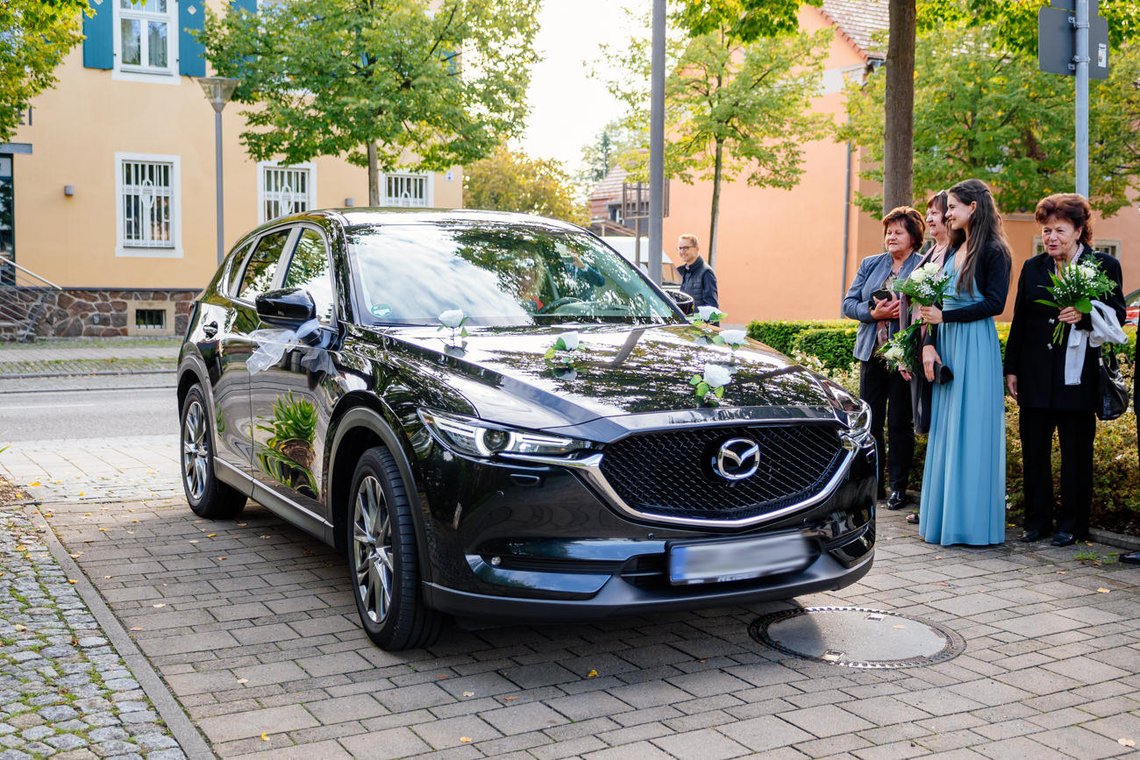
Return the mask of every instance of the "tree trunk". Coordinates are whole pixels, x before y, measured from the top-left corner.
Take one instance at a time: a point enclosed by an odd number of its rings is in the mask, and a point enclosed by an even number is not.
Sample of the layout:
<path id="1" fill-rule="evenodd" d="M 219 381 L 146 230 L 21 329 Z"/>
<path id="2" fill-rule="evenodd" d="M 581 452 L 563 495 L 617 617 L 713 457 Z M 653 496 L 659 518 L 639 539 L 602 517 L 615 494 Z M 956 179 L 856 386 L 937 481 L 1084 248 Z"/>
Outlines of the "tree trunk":
<path id="1" fill-rule="evenodd" d="M 890 31 L 886 66 L 883 204 L 884 213 L 896 207 L 913 204 L 913 119 L 916 18 L 916 0 L 889 0 Z"/>
<path id="2" fill-rule="evenodd" d="M 368 168 L 369 206 L 374 207 L 380 206 L 381 202 L 379 188 L 379 177 L 377 157 L 377 152 L 375 144 L 370 142 L 367 147 Z"/>
<path id="3" fill-rule="evenodd" d="M 713 187 L 713 191 L 710 214 L 710 230 L 708 244 L 708 266 L 713 268 L 717 247 L 717 235 L 719 215 L 719 208 L 723 169 L 723 140 L 717 140 L 715 150 Z"/>

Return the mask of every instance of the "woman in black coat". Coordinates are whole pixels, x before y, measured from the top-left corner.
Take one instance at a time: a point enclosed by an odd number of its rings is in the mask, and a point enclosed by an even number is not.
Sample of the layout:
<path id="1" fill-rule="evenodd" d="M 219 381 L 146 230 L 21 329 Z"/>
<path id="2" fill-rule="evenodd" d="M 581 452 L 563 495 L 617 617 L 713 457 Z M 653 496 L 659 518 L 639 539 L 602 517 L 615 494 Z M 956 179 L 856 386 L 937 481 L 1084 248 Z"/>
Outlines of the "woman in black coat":
<path id="1" fill-rule="evenodd" d="M 1096 429 L 1095 410 L 1099 403 L 1099 347 L 1087 346 L 1081 361 L 1079 384 L 1064 382 L 1070 330 L 1092 331 L 1092 318 L 1071 308 L 1059 310 L 1036 302 L 1040 299 L 1053 300 L 1045 288 L 1051 285 L 1050 275 L 1059 267 L 1092 260 L 1117 284 L 1112 293 L 1102 300 L 1114 313 L 1118 323 L 1123 324 L 1125 311 L 1120 264 L 1113 258 L 1092 249 L 1091 209 L 1087 200 L 1078 194 L 1055 194 L 1040 201 L 1034 217 L 1041 226 L 1045 252 L 1027 261 L 1022 267 L 1004 361 L 1007 389 L 1020 405 L 1019 429 L 1023 452 L 1024 530 L 1019 540 L 1032 543 L 1053 533 L 1052 545 L 1064 547 L 1087 537 L 1092 493 L 1093 446 Z M 1051 461 L 1053 431 L 1059 434 L 1061 453 L 1061 508 L 1055 511 Z M 1061 345 L 1052 342 L 1057 321 L 1067 325 Z"/>

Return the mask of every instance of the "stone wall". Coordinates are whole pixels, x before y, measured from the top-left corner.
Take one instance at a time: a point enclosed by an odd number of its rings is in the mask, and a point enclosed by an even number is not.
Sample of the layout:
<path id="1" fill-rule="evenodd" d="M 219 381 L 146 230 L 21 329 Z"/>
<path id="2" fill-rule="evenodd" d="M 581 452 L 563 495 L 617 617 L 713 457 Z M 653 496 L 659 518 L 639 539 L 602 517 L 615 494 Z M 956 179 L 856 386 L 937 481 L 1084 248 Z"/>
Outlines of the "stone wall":
<path id="1" fill-rule="evenodd" d="M 185 332 L 192 303 L 199 291 L 182 289 L 67 289 L 57 291 L 35 288 L 21 289 L 21 299 L 29 304 L 42 297 L 45 301 L 37 325 L 37 335 L 55 337 L 106 337 L 151 335 L 160 336 L 179 335 Z M 138 326 L 136 316 L 139 308 L 165 311 L 163 327 Z"/>

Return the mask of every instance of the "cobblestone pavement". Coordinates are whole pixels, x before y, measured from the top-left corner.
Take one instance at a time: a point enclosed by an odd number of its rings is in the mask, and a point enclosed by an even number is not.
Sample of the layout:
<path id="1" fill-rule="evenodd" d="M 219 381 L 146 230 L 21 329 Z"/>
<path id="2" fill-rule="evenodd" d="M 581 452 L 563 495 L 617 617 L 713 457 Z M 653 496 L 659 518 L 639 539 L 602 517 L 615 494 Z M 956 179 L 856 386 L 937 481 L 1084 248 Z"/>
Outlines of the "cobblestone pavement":
<path id="1" fill-rule="evenodd" d="M 87 502 L 172 497 L 182 494 L 177 463 L 179 442 L 174 435 L 84 439 L 80 442 L 47 440 L 15 443 L 0 458 L 0 477 L 21 485 L 35 500 L 45 503 L 64 501 Z"/>
<path id="2" fill-rule="evenodd" d="M 3 562 L 0 572 L 0 759 L 51 757 L 73 759 L 101 757 L 145 757 L 151 760 L 171 760 L 185 757 L 119 654 L 112 647 L 74 587 L 76 579 L 69 579 L 49 550 L 43 531 L 34 524 L 30 507 L 0 507 L 0 556 Z"/>
<path id="3" fill-rule="evenodd" d="M 752 641 L 747 625 L 776 604 L 632 618 L 591 625 L 450 628 L 431 649 L 389 654 L 372 646 L 359 627 L 341 557 L 252 503 L 237 521 L 208 522 L 195 517 L 180 498 L 95 505 L 53 504 L 49 523 L 220 757 L 380 758 L 425 755 L 448 757 L 726 758 L 756 754 L 768 758 L 836 757 L 1099 758 L 1133 753 L 1140 737 L 1140 569 L 1108 562 L 1110 548 L 1096 545 L 1061 549 L 1040 545 L 972 549 L 925 546 L 896 512 L 881 514 L 876 566 L 860 583 L 841 592 L 801 597 L 800 604 L 874 607 L 939 622 L 965 638 L 966 652 L 947 662 L 900 670 L 857 670 L 791 657 Z"/>

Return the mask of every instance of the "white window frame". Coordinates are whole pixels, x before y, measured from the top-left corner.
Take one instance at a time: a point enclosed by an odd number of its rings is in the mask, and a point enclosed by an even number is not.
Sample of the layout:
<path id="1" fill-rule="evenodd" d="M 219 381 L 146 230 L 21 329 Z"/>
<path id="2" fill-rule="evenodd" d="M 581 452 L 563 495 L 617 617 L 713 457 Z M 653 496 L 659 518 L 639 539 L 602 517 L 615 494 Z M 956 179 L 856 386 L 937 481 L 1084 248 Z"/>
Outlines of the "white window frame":
<path id="1" fill-rule="evenodd" d="M 381 187 L 381 206 L 388 207 L 413 208 L 434 208 L 434 174 L 429 172 L 393 172 L 382 174 L 380 179 Z M 423 202 L 417 202 L 415 198 L 390 196 L 388 192 L 388 184 L 389 178 L 397 180 L 423 180 L 424 194 Z"/>
<path id="2" fill-rule="evenodd" d="M 1119 260 L 1122 246 L 1120 240 L 1098 240 L 1094 239 L 1093 248 Z M 1035 256 L 1045 252 L 1043 241 L 1040 235 L 1034 236 L 1033 250 Z"/>
<path id="3" fill-rule="evenodd" d="M 315 164 L 311 162 L 287 165 L 276 161 L 264 161 L 257 164 L 257 180 L 258 220 L 260 224 L 271 220 L 266 213 L 267 191 L 265 182 L 267 169 L 299 170 L 307 172 L 306 210 L 316 209 L 316 192 L 317 172 Z"/>
<path id="4" fill-rule="evenodd" d="M 113 4 L 113 18 L 114 64 L 111 76 L 117 80 L 180 85 L 182 77 L 178 76 L 179 64 L 179 39 L 181 28 L 179 22 L 179 0 L 167 0 L 167 13 L 148 12 L 132 9 L 122 9 L 120 0 L 102 0 Z M 144 65 L 123 65 L 122 35 L 121 24 L 124 11 L 131 17 L 165 21 L 167 25 L 167 67 L 163 69 L 155 68 Z M 139 60 L 146 60 L 145 51 Z"/>
<path id="5" fill-rule="evenodd" d="M 183 258 L 183 251 L 181 237 L 182 228 L 181 219 L 181 186 L 180 155 L 141 154 L 137 153 L 116 153 L 114 161 L 116 212 L 116 256 L 146 258 Z M 124 162 L 148 162 L 167 163 L 171 165 L 170 185 L 170 245 L 152 246 L 140 245 L 126 241 L 123 175 Z"/>

